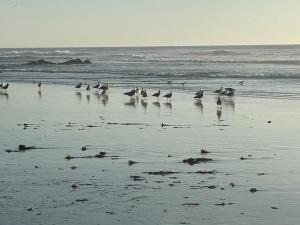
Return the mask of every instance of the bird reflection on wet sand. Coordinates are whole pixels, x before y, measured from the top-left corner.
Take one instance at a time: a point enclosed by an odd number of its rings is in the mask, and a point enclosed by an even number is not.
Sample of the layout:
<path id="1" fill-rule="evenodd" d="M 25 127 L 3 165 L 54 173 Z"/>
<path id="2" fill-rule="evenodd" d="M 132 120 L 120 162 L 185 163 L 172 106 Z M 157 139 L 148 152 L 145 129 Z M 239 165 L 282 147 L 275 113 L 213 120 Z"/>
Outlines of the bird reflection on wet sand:
<path id="1" fill-rule="evenodd" d="M 129 101 L 124 103 L 125 106 L 131 106 L 136 107 L 136 99 L 134 98 L 130 98 L 130 100 Z"/>
<path id="2" fill-rule="evenodd" d="M 148 104 L 147 101 L 148 100 L 142 99 L 141 102 L 142 107 L 145 109 L 146 109 Z"/>
<path id="3" fill-rule="evenodd" d="M 104 106 L 106 106 L 108 102 L 109 98 L 110 97 L 106 94 L 102 95 L 102 101 L 101 101 Z"/>
<path id="4" fill-rule="evenodd" d="M 88 104 L 90 102 L 90 98 L 91 98 L 90 94 L 87 94 L 86 97 Z"/>
<path id="5" fill-rule="evenodd" d="M 77 99 L 77 100 L 81 101 L 82 99 L 82 93 L 80 91 L 76 91 L 75 95 Z"/>
<path id="6" fill-rule="evenodd" d="M 234 110 L 235 112 L 235 102 L 234 98 L 230 97 L 228 98 L 224 98 L 222 99 L 223 103 L 223 105 L 227 108 L 231 108 L 233 112 Z"/>
<path id="7" fill-rule="evenodd" d="M 7 101 L 9 100 L 9 94 L 6 92 L 1 92 L 0 90 L 1 101 L 3 99 Z"/>
<path id="8" fill-rule="evenodd" d="M 40 88 L 38 91 L 38 96 L 40 100 L 42 97 L 42 92 Z"/>
<path id="9" fill-rule="evenodd" d="M 217 115 L 218 121 L 221 121 L 222 114 L 222 110 L 221 109 L 217 109 Z"/>
<path id="10" fill-rule="evenodd" d="M 171 110 L 172 110 L 172 103 L 170 102 L 165 102 L 164 105 Z"/>
<path id="11" fill-rule="evenodd" d="M 158 101 L 154 102 L 152 104 L 157 107 L 160 108 L 160 102 Z"/>
<path id="12" fill-rule="evenodd" d="M 199 107 L 201 112 L 203 112 L 203 104 L 201 99 L 194 102 L 195 107 L 196 106 Z"/>

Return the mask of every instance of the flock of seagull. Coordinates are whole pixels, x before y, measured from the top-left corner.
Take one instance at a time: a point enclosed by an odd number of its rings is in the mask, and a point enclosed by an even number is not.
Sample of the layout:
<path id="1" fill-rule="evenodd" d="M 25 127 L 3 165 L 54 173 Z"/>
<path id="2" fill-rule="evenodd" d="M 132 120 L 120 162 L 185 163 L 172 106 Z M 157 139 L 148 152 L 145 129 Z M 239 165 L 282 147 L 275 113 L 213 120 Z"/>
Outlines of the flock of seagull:
<path id="1" fill-rule="evenodd" d="M 213 93 L 219 94 L 218 95 L 217 102 L 216 102 L 218 106 L 222 106 L 222 98 L 226 97 L 233 97 L 235 94 L 235 89 L 231 88 L 225 88 L 221 87 L 221 88 L 214 91 Z M 122 94 L 130 97 L 141 96 L 145 100 L 148 96 L 147 90 L 143 88 L 137 87 L 136 87 L 131 90 Z M 103 95 L 107 95 L 108 93 L 109 86 L 107 83 L 103 84 L 102 85 L 99 81 L 98 84 L 92 87 L 94 89 L 101 91 L 102 96 Z M 198 91 L 194 94 L 194 98 L 200 100 L 204 97 L 204 91 L 201 87 L 199 91 Z M 167 99 L 167 102 L 171 100 L 173 95 L 171 90 L 170 92 L 162 96 Z M 161 96 L 161 92 L 159 89 L 157 92 L 151 95 L 152 96 L 158 98 Z M 82 83 L 80 82 L 74 87 L 79 91 L 80 91 L 82 87 Z M 89 92 L 91 91 L 91 86 L 88 83 L 85 89 L 85 90 Z M 243 85 L 244 81 L 241 81 L 240 84 Z"/>
<path id="2" fill-rule="evenodd" d="M 235 94 L 235 89 L 231 88 L 225 88 L 221 87 L 221 88 L 214 91 L 213 93 L 218 94 L 217 102 L 217 106 L 221 106 L 222 104 L 222 98 L 226 97 L 233 97 Z M 122 94 L 131 97 L 138 96 L 142 96 L 143 99 L 146 99 L 148 96 L 147 90 L 143 88 L 137 87 L 136 87 L 131 90 Z M 85 89 L 86 91 L 90 92 L 92 88 L 101 91 L 101 95 L 107 95 L 109 87 L 108 83 L 102 84 L 99 81 L 95 86 L 91 87 L 88 83 Z M 204 97 L 204 91 L 201 87 L 199 91 L 198 91 L 194 94 L 194 98 L 200 100 Z M 9 86 L 9 83 L 0 82 L 0 90 L 7 90 Z M 171 90 L 170 92 L 162 96 L 168 100 L 169 101 L 171 100 L 173 95 Z M 80 81 L 75 87 L 78 91 L 80 91 L 83 85 Z M 159 90 L 151 96 L 159 98 L 161 95 L 161 91 Z M 42 82 L 38 82 L 39 93 L 41 90 Z M 243 85 L 245 81 L 241 81 L 240 84 Z"/>

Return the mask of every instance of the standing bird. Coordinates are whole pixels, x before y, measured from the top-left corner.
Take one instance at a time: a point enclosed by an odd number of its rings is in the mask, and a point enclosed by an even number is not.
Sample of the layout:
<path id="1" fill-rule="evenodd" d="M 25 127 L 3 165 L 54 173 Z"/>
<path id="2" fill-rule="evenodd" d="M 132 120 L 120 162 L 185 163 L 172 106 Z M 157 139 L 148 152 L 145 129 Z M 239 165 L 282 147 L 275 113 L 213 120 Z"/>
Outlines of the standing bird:
<path id="1" fill-rule="evenodd" d="M 123 93 L 123 94 L 131 97 L 135 95 L 136 91 L 136 89 L 134 89 L 128 92 Z"/>
<path id="2" fill-rule="evenodd" d="M 1 88 L 5 90 L 8 89 L 9 85 L 9 84 L 8 82 L 5 86 L 4 84 L 3 82 Z"/>
<path id="3" fill-rule="evenodd" d="M 244 85 L 245 80 L 244 82 L 244 80 L 239 82 L 241 84 L 239 85 Z"/>
<path id="4" fill-rule="evenodd" d="M 225 95 L 230 97 L 235 95 L 235 89 L 231 88 L 226 88 L 225 91 L 226 89 L 226 94 Z"/>
<path id="5" fill-rule="evenodd" d="M 223 89 L 223 87 L 221 87 L 221 88 L 214 91 L 213 93 L 221 93 Z"/>
<path id="6" fill-rule="evenodd" d="M 41 87 L 42 85 L 41 80 L 38 84 L 38 94 L 41 99 L 41 93 L 42 95 L 41 91 Z"/>
<path id="7" fill-rule="evenodd" d="M 99 81 L 98 84 L 92 87 L 98 89 L 101 85 L 101 83 Z"/>
<path id="8" fill-rule="evenodd" d="M 108 90 L 108 84 L 107 83 L 103 85 L 98 88 L 102 90 L 101 94 L 103 94 L 101 95 L 107 94 Z"/>
<path id="9" fill-rule="evenodd" d="M 89 83 L 86 88 L 86 91 L 90 91 L 90 88 L 91 90 Z"/>
<path id="10" fill-rule="evenodd" d="M 81 88 L 82 84 L 81 81 L 80 83 L 75 86 L 75 87 L 77 90 Z"/>
<path id="11" fill-rule="evenodd" d="M 158 92 L 153 94 L 152 96 L 157 97 L 157 99 L 160 95 L 160 90 L 158 90 Z"/>
<path id="12" fill-rule="evenodd" d="M 202 88 L 199 88 L 201 89 L 197 92 L 195 94 L 194 98 L 198 98 L 199 99 L 203 98 L 203 92 L 204 92 Z"/>
<path id="13" fill-rule="evenodd" d="M 195 94 L 194 98 L 199 99 L 203 98 L 203 90 L 201 90 Z"/>
<path id="14" fill-rule="evenodd" d="M 147 89 L 142 89 L 141 94 L 143 98 L 147 98 L 148 96 L 146 90 Z"/>
<path id="15" fill-rule="evenodd" d="M 168 100 L 171 99 L 172 96 L 172 92 L 170 91 L 171 92 L 163 96 L 164 97 Z"/>

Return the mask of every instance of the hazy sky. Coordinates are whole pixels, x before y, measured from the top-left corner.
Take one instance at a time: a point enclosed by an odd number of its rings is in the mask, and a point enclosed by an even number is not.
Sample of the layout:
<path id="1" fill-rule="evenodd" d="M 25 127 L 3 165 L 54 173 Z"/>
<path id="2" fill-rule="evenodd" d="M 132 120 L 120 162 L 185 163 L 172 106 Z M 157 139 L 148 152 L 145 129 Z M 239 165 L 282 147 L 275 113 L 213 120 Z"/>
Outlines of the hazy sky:
<path id="1" fill-rule="evenodd" d="M 293 44 L 300 43 L 300 0 L 0 0 L 0 47 L 57 47 L 80 46 L 135 46 L 170 45 L 205 45 L 248 44 Z"/>

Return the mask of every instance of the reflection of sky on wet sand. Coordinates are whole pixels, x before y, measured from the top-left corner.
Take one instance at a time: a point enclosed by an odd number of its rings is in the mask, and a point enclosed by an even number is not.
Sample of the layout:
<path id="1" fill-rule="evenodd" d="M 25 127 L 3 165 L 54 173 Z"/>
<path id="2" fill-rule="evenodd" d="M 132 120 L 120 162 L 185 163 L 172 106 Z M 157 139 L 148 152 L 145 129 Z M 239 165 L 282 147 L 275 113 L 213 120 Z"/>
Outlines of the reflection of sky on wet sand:
<path id="1" fill-rule="evenodd" d="M 98 224 L 100 220 L 105 224 L 162 224 L 178 224 L 182 222 L 197 224 L 203 220 L 213 224 L 223 224 L 228 221 L 232 224 L 280 224 L 284 220 L 288 225 L 300 219 L 298 209 L 300 183 L 298 176 L 300 169 L 298 158 L 300 158 L 298 133 L 300 122 L 300 110 L 296 102 L 292 100 L 234 97 L 234 107 L 223 102 L 220 119 L 217 114 L 215 95 L 206 94 L 201 104 L 193 99 L 193 93 L 175 92 L 170 106 L 165 104 L 165 99 L 147 98 L 146 111 L 141 99 L 131 98 L 122 94 L 125 90 L 115 88 L 106 96 L 95 94 L 93 90 L 88 101 L 86 92 L 77 95 L 72 86 L 44 85 L 42 102 L 37 99 L 36 86 L 29 84 L 13 84 L 6 94 L 0 93 L 1 142 L 0 161 L 1 194 L 6 197 L 5 204 L 0 205 L 1 213 L 1 222 L 5 224 L 30 224 L 36 221 L 39 224 L 83 224 L 88 220 L 89 224 Z M 119 158 L 84 159 L 64 160 L 66 154 L 73 156 L 92 156 L 104 150 L 108 156 L 119 156 Z M 182 163 L 182 160 L 191 157 L 203 157 L 212 158 L 213 162 L 190 166 Z M 20 143 L 29 146 L 46 147 L 20 153 L 6 153 L 6 149 L 15 150 Z M 162 170 L 180 172 L 169 176 L 150 175 L 143 173 Z M 203 174 L 193 173 L 205 170 L 216 170 L 217 174 Z M 144 181 L 136 181 L 130 176 L 142 176 Z M 201 149 L 206 149 L 212 153 L 205 155 L 200 154 Z M 24 130 L 20 124 L 35 124 Z M 251 194 L 249 189 L 254 187 L 261 191 Z M 128 167 L 128 160 L 139 162 Z M 200 203 L 192 208 L 186 203 Z M 67 221 L 68 215 L 72 215 L 71 223 Z M 88 146 L 86 151 L 81 151 L 82 146 Z M 236 184 L 234 188 L 228 184 L 232 182 Z M 250 159 L 240 161 L 242 156 Z M 75 201 L 86 198 L 86 202 Z M 161 122 L 168 125 L 161 128 Z M 216 206 L 224 202 L 225 206 Z M 74 183 L 78 188 L 71 188 Z M 26 211 L 30 207 L 34 211 Z M 217 188 L 209 189 L 213 185 Z M 276 211 L 270 207 L 277 207 Z M 72 170 L 72 166 L 78 167 Z"/>

